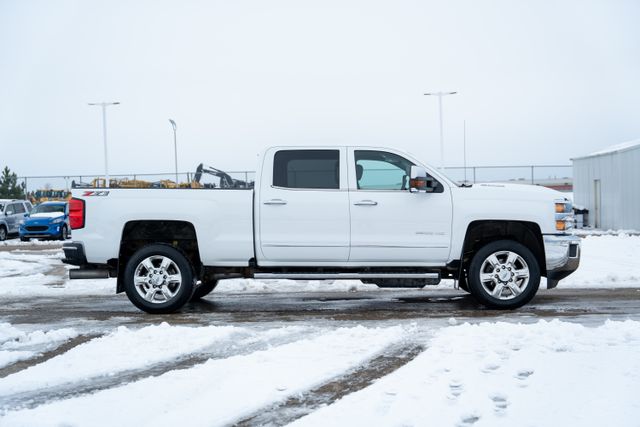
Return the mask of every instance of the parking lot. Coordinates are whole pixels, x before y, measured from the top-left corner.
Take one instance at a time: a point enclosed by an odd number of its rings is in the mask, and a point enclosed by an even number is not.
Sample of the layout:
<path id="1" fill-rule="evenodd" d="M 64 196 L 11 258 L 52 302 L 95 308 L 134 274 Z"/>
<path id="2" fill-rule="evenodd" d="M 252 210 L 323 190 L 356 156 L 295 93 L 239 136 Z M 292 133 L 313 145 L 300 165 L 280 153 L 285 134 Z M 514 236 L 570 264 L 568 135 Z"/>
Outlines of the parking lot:
<path id="1" fill-rule="evenodd" d="M 123 294 L 114 294 L 115 280 L 68 281 L 67 268 L 60 263 L 60 243 L 6 241 L 0 248 L 0 409 L 2 425 L 112 425 L 119 422 L 142 425 L 170 425 L 188 414 L 198 413 L 190 425 L 325 425 L 326 420 L 346 420 L 355 425 L 372 425 L 376 406 L 391 405 L 386 416 L 398 416 L 407 425 L 506 425 L 531 409 L 527 401 L 536 396 L 536 407 L 555 407 L 554 419 L 571 424 L 582 415 L 558 404 L 553 391 L 577 382 L 587 387 L 573 391 L 573 400 L 591 403 L 589 424 L 614 410 L 640 413 L 634 397 L 640 383 L 635 355 L 640 347 L 640 280 L 635 282 L 637 266 L 620 258 L 619 274 L 597 272 L 601 251 L 634 250 L 638 236 L 614 236 L 600 240 L 586 239 L 584 256 L 587 274 L 554 290 L 541 289 L 533 302 L 516 311 L 484 310 L 470 296 L 447 283 L 428 289 L 388 290 L 355 282 L 225 281 L 202 301 L 188 304 L 180 313 L 155 317 L 138 311 Z M 588 387 L 598 388 L 584 373 L 601 370 L 598 380 L 609 385 L 593 395 Z M 412 402 L 438 411 L 429 417 L 405 406 Z M 146 416 L 136 403 L 161 389 L 144 407 L 159 416 Z M 530 415 L 539 424 L 548 423 L 544 410 Z M 172 390 L 190 398 L 175 406 Z M 601 357 L 621 361 L 601 367 Z M 117 400 L 120 411 L 106 415 Z"/>

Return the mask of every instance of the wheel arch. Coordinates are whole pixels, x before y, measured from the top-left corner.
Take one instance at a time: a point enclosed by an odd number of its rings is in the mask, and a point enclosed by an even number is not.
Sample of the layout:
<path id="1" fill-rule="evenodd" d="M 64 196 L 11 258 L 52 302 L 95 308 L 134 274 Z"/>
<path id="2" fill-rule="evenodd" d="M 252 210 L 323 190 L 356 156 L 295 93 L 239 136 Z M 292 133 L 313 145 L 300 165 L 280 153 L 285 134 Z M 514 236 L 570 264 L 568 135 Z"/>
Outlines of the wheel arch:
<path id="1" fill-rule="evenodd" d="M 202 264 L 200 256 L 196 231 L 194 225 L 188 221 L 170 220 L 136 220 L 125 223 L 122 233 L 117 264 L 117 293 L 124 292 L 124 271 L 129 258 L 139 249 L 150 244 L 162 244 L 173 247 L 182 253 L 189 261 L 193 269 L 194 276 L 198 277 L 202 269 Z"/>
<path id="2" fill-rule="evenodd" d="M 459 279 L 466 282 L 463 271 L 467 271 L 474 253 L 487 244 L 499 240 L 512 240 L 522 244 L 531 250 L 535 257 L 540 269 L 541 275 L 546 276 L 546 266 L 544 246 L 541 230 L 539 225 L 534 222 L 505 220 L 478 220 L 470 223 L 467 228 L 460 257 L 459 270 Z"/>

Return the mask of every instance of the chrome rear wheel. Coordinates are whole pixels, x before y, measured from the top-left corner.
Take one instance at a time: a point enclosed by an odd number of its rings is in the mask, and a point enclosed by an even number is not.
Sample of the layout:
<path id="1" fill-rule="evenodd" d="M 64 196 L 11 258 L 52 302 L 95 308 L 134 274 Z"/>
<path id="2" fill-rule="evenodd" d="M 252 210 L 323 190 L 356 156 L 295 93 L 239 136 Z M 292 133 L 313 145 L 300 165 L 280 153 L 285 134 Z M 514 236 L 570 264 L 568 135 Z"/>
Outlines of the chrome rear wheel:
<path id="1" fill-rule="evenodd" d="M 194 271 L 189 261 L 182 252 L 171 246 L 164 244 L 152 244 L 144 247 L 135 252 L 128 261 L 124 273 L 124 289 L 131 302 L 143 311 L 154 314 L 164 314 L 173 312 L 180 309 L 191 297 L 194 291 L 195 279 Z"/>
<path id="2" fill-rule="evenodd" d="M 168 257 L 160 255 L 153 255 L 142 260 L 136 268 L 134 275 L 134 280 L 135 288 L 139 295 L 147 301 L 154 304 L 159 304 L 167 302 L 174 298 L 177 294 L 182 284 L 182 275 L 180 270 L 176 263 Z"/>

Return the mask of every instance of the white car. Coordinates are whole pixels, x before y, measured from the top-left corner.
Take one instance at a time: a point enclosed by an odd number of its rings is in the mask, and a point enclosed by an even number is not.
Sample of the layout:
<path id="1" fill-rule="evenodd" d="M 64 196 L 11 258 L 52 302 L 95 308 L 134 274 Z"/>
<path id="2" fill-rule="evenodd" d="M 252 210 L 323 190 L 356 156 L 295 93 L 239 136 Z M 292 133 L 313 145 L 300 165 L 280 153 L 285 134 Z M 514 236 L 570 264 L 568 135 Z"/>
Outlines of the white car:
<path id="1" fill-rule="evenodd" d="M 4 241 L 6 239 L 12 234 L 18 234 L 21 225 L 32 209 L 32 203 L 26 200 L 6 199 L 0 199 L 0 241 Z"/>
<path id="2" fill-rule="evenodd" d="M 534 298 L 543 275 L 550 289 L 579 266 L 580 239 L 566 233 L 573 223 L 571 203 L 556 191 L 536 186 L 499 184 L 457 185 L 438 171 L 395 149 L 368 147 L 275 147 L 267 149 L 260 158 L 255 185 L 237 185 L 231 179 L 220 189 L 75 189 L 70 204 L 70 220 L 74 241 L 64 245 L 65 262 L 81 267 L 70 272 L 70 278 L 118 277 L 116 292 L 126 292 L 132 303 L 148 313 L 169 313 L 212 291 L 219 279 L 242 277 L 265 279 L 358 279 L 384 287 L 421 287 L 450 277 L 482 303 L 493 308 L 517 308 Z"/>

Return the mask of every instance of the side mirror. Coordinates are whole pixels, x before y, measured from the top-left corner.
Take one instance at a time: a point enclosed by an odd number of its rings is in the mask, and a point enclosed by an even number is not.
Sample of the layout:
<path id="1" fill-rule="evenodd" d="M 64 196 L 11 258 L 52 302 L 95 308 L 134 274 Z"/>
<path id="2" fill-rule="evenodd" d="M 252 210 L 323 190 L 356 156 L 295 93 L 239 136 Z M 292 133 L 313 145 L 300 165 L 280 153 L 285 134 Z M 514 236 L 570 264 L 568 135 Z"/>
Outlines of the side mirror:
<path id="1" fill-rule="evenodd" d="M 427 173 L 425 169 L 419 166 L 411 166 L 410 175 L 410 183 L 409 187 L 411 192 L 425 192 L 423 193 L 433 192 L 433 178 L 428 177 Z"/>

